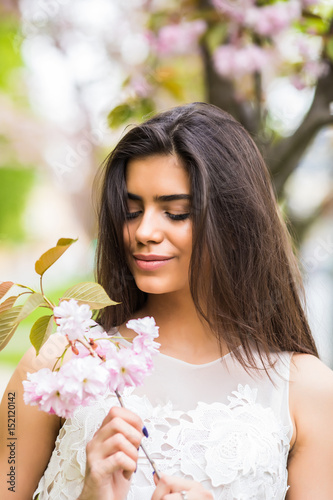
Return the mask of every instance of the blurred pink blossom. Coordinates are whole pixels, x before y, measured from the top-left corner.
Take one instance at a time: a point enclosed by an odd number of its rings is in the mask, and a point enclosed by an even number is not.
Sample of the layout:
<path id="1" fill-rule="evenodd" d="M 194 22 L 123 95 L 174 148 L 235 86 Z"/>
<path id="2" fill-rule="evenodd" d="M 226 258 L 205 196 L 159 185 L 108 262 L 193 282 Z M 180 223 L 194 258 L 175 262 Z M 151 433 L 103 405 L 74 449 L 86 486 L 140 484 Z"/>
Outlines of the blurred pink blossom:
<path id="1" fill-rule="evenodd" d="M 302 5 L 305 7 L 311 6 L 313 5 L 317 5 L 319 2 L 319 0 L 301 0 Z"/>
<path id="2" fill-rule="evenodd" d="M 58 326 L 57 333 L 67 336 L 69 340 L 74 341 L 78 339 L 82 339 L 89 330 L 91 326 L 96 325 L 96 322 L 91 319 L 92 313 L 90 308 L 86 303 L 80 306 L 76 300 L 71 299 L 68 301 L 62 300 L 59 305 L 54 308 L 54 314 L 55 320 Z"/>
<path id="3" fill-rule="evenodd" d="M 297 90 L 302 90 L 308 87 L 314 86 L 319 78 L 326 75 L 329 70 L 327 63 L 320 61 L 307 61 L 304 65 L 301 72 L 293 75 L 290 77 L 290 81 Z"/>
<path id="4" fill-rule="evenodd" d="M 326 75 L 329 71 L 329 67 L 327 63 L 319 60 L 317 61 L 311 60 L 313 61 L 307 61 L 304 66 L 303 70 L 311 79 L 315 81 L 322 76 Z"/>
<path id="5" fill-rule="evenodd" d="M 155 44 L 155 49 L 160 55 L 179 54 L 185 54 L 192 51 L 197 46 L 198 38 L 206 31 L 206 24 L 202 19 L 190 22 L 183 22 L 176 24 L 170 24 L 161 28 L 156 38 L 152 43 L 153 47 Z"/>
<path id="6" fill-rule="evenodd" d="M 279 2 L 274 4 L 261 7 L 253 7 L 247 10 L 245 16 L 245 24 L 253 29 L 257 33 L 264 36 L 273 36 L 290 26 L 291 23 L 301 15 L 301 6 L 298 0 L 292 0 L 287 2 Z"/>
<path id="7" fill-rule="evenodd" d="M 254 0 L 211 0 L 213 5 L 215 9 L 234 21 L 238 24 L 243 24 L 244 22 L 247 10 L 254 5 Z"/>
<path id="8" fill-rule="evenodd" d="M 214 63 L 217 71 L 221 76 L 232 78 L 244 76 L 246 74 L 254 73 L 256 71 L 261 71 L 270 61 L 270 53 L 256 45 L 250 44 L 244 47 L 237 47 L 233 45 L 222 45 L 214 52 Z"/>
<path id="9" fill-rule="evenodd" d="M 145 98 L 149 96 L 151 94 L 152 90 L 152 86 L 151 86 L 143 75 L 137 74 L 131 78 L 129 85 L 130 88 L 134 91 L 135 95 L 141 98 Z"/>

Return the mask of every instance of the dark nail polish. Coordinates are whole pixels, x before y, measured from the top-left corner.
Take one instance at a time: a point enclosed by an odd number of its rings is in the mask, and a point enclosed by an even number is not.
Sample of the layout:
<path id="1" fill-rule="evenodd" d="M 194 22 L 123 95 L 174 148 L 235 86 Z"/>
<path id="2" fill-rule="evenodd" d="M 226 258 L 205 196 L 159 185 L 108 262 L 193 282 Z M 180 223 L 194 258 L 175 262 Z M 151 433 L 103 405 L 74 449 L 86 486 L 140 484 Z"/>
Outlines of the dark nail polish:
<path id="1" fill-rule="evenodd" d="M 149 434 L 147 428 L 144 426 L 142 430 L 143 433 L 146 438 L 150 437 L 149 436 Z"/>
<path id="2" fill-rule="evenodd" d="M 154 475 L 156 471 L 153 471 L 152 474 Z"/>

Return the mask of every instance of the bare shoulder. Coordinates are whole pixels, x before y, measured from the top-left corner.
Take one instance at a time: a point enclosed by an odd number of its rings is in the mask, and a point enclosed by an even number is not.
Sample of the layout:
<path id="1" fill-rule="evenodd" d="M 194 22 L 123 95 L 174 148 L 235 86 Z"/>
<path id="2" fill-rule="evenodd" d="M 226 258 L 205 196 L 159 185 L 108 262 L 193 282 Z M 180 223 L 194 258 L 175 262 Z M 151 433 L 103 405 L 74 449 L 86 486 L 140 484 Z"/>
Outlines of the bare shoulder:
<path id="1" fill-rule="evenodd" d="M 31 347 L 24 355 L 18 365 L 19 372 L 34 372 L 39 370 L 43 368 L 48 368 L 52 369 L 57 358 L 61 356 L 68 343 L 65 337 L 57 334 L 53 334 L 42 347 L 37 357 L 34 347 Z M 71 353 L 66 354 L 66 361 L 71 358 Z"/>
<path id="2" fill-rule="evenodd" d="M 319 425 L 323 425 L 330 424 L 326 428 L 328 432 L 332 432 L 333 418 L 333 371 L 315 356 L 304 354 L 294 354 L 291 365 L 290 376 L 290 405 L 291 413 L 296 424 L 297 432 L 297 439 L 298 443 L 309 438 L 308 432 L 312 429 L 311 435 L 314 435 L 314 426 L 317 430 Z"/>
<path id="3" fill-rule="evenodd" d="M 333 371 L 320 360 L 316 357 L 312 355 L 298 353 L 293 355 L 290 372 L 290 389 L 292 394 L 299 402 L 303 399 L 308 400 L 314 398 L 319 400 L 322 396 L 333 397 Z"/>
<path id="4" fill-rule="evenodd" d="M 333 372 L 315 356 L 303 354 L 294 354 L 291 365 L 290 376 L 290 411 L 294 424 L 295 434 L 288 460 L 288 475 L 290 488 L 286 498 L 290 500 L 328 500 L 332 499 L 333 483 L 332 469 L 333 457 Z"/>

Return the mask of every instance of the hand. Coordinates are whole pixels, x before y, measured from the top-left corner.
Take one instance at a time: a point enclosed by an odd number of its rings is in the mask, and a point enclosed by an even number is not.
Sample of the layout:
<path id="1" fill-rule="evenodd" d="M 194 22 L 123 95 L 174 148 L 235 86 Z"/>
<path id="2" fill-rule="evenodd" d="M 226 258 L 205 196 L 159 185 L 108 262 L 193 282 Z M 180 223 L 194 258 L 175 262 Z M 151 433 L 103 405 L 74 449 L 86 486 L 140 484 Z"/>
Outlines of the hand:
<path id="1" fill-rule="evenodd" d="M 138 455 L 138 450 L 143 434 L 142 432 L 143 424 L 140 418 L 128 409 L 117 407 L 113 407 L 103 421 L 101 426 L 92 439 L 87 445 L 86 449 L 87 455 L 85 480 L 83 490 L 78 500 L 122 500 L 126 498 L 130 485 L 129 480 L 132 474 L 136 470 Z"/>
<path id="2" fill-rule="evenodd" d="M 157 486 L 151 500 L 183 500 L 184 496 L 180 493 L 185 491 L 187 500 L 214 500 L 213 494 L 203 488 L 203 487 L 200 483 L 172 476 L 162 475 L 160 479 L 156 479 L 156 474 L 154 474 L 154 479 Z"/>

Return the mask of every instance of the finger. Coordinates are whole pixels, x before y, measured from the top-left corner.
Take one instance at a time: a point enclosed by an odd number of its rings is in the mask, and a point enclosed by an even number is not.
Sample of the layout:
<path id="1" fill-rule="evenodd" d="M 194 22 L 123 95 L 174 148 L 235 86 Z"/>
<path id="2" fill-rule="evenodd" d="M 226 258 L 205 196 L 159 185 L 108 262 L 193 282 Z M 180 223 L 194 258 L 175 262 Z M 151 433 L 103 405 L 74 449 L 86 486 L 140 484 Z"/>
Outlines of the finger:
<path id="1" fill-rule="evenodd" d="M 172 476 L 165 475 L 161 475 L 160 479 L 156 478 L 154 473 L 154 480 L 157 485 L 154 493 L 151 500 L 157 500 L 166 499 L 170 495 L 171 500 L 181 500 L 180 491 L 185 490 L 189 490 L 193 486 L 199 484 L 194 481 L 192 481 Z M 170 494 L 174 494 L 174 496 Z"/>
<path id="2" fill-rule="evenodd" d="M 129 409 L 120 407 L 114 406 L 109 411 L 102 423 L 102 426 L 110 421 L 115 418 L 118 417 L 124 420 L 135 428 L 140 432 L 142 432 L 143 424 L 141 418 Z"/>
<path id="3" fill-rule="evenodd" d="M 137 449 L 140 444 L 143 437 L 142 431 L 134 427 L 126 421 L 119 417 L 115 417 L 107 423 L 96 432 L 94 438 L 97 442 L 101 443 L 105 441 L 111 437 L 116 434 L 123 434 L 125 438 L 133 444 Z"/>
<path id="4" fill-rule="evenodd" d="M 173 493 L 165 495 L 163 498 L 163 500 L 183 500 L 183 497 L 181 493 L 179 492 L 175 493 Z M 191 500 L 191 498 L 187 496 L 188 500 Z"/>
<path id="5" fill-rule="evenodd" d="M 156 474 L 153 474 L 155 485 L 162 487 L 162 485 L 166 485 L 169 490 L 170 488 L 170 493 L 179 492 L 183 490 L 188 490 L 199 485 L 196 481 L 190 480 L 185 479 L 173 476 L 170 476 L 163 474 L 160 475 L 160 479 L 156 478 Z"/>
<path id="6" fill-rule="evenodd" d="M 123 434 L 118 433 L 108 439 L 101 444 L 100 449 L 100 453 L 102 458 L 106 458 L 109 456 L 121 451 L 127 455 L 133 460 L 137 463 L 138 455 L 138 451 L 137 446 L 133 445 Z"/>
<path id="7" fill-rule="evenodd" d="M 128 455 L 121 451 L 116 452 L 116 453 L 104 460 L 102 460 L 95 464 L 90 473 L 94 473 L 94 468 L 98 466 L 98 474 L 102 477 L 110 477 L 110 475 L 118 471 L 122 471 L 124 476 L 128 480 L 136 469 L 136 461 L 131 459 Z"/>
<path id="8" fill-rule="evenodd" d="M 138 451 L 137 446 L 132 444 L 129 440 L 127 440 L 123 434 L 118 433 L 105 440 L 100 441 L 95 437 L 87 444 L 86 449 L 87 463 L 91 469 L 93 468 L 95 463 L 105 460 L 119 452 L 123 453 L 136 463 L 138 459 Z"/>

